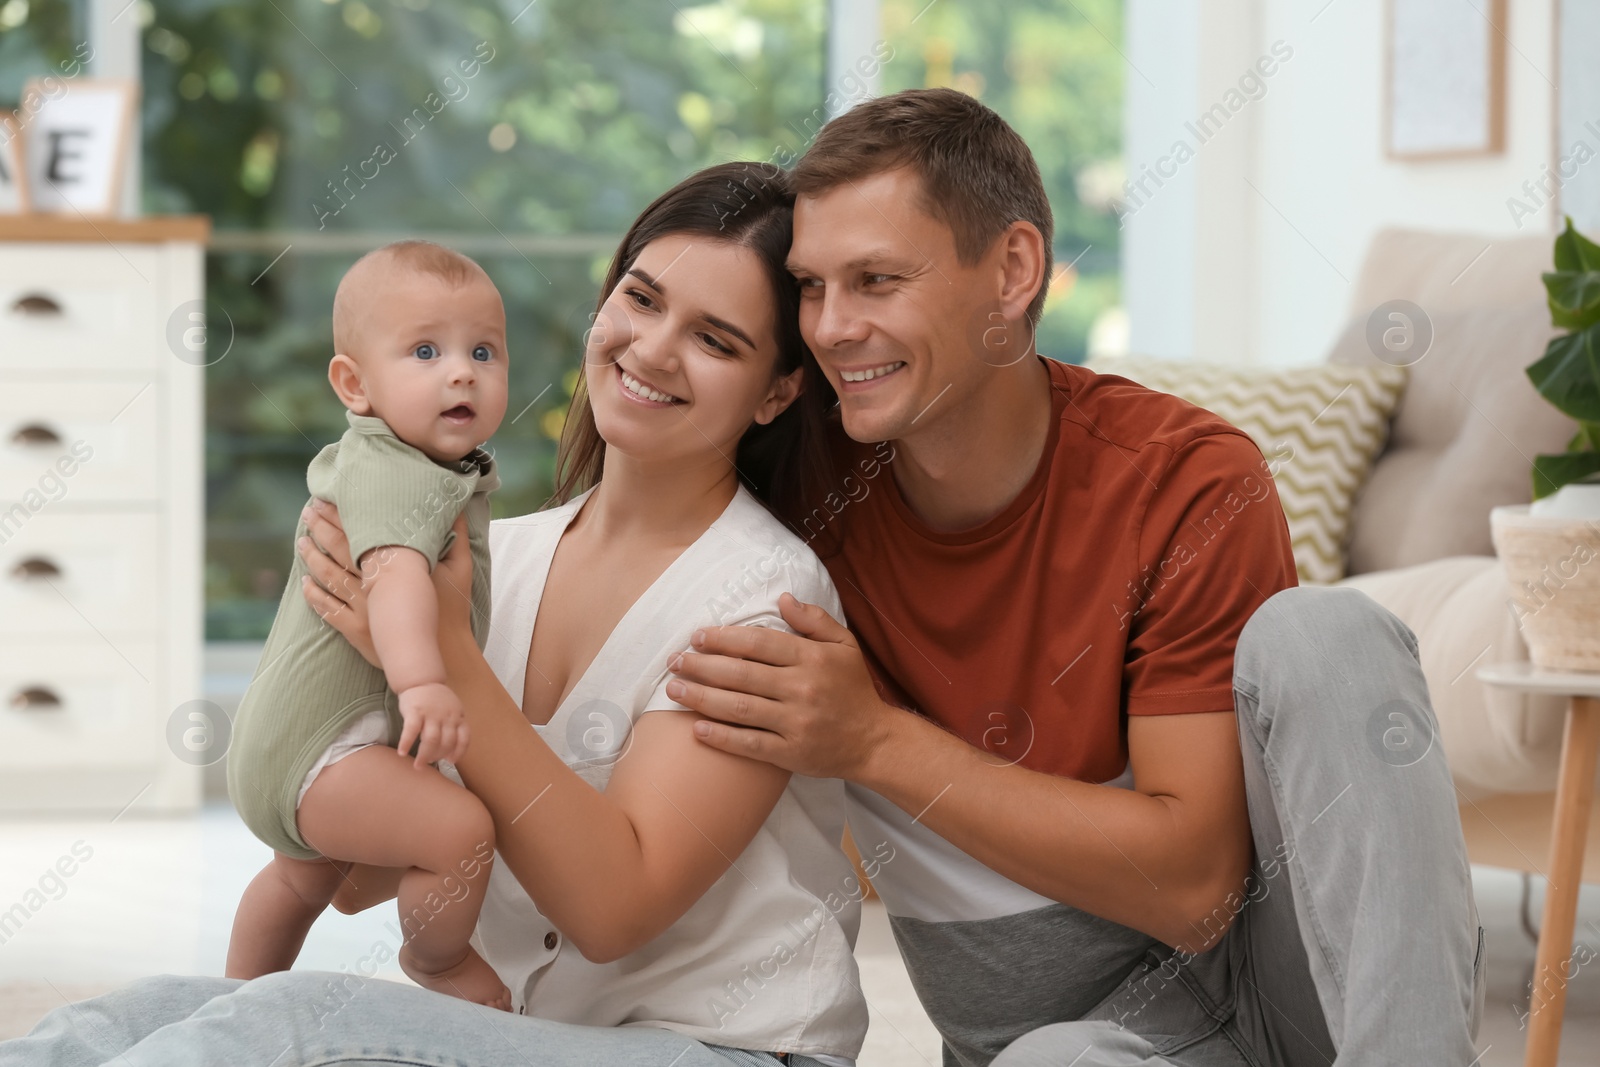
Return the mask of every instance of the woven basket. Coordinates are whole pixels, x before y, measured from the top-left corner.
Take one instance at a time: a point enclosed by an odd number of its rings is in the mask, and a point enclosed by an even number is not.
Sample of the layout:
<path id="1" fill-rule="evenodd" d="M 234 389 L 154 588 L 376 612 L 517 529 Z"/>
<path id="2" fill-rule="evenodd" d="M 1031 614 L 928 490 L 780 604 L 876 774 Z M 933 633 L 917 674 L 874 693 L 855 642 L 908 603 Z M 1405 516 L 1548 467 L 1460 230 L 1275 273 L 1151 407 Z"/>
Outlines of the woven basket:
<path id="1" fill-rule="evenodd" d="M 1492 540 L 1507 577 L 1510 608 L 1518 620 L 1535 666 L 1548 670 L 1600 671 L 1600 520 L 1531 516 L 1527 505 L 1494 507 L 1490 515 Z"/>

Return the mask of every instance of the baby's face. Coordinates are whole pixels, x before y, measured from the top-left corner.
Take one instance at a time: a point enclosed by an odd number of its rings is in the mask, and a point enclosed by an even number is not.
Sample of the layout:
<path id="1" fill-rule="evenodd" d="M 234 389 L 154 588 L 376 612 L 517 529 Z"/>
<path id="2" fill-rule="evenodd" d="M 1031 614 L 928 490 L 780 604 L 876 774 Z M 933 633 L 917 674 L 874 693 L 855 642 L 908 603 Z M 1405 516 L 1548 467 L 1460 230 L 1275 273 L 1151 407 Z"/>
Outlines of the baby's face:
<path id="1" fill-rule="evenodd" d="M 357 360 L 369 410 L 356 413 L 380 416 L 402 440 L 442 463 L 458 460 L 489 439 L 499 427 L 507 406 L 508 378 L 504 309 L 497 289 L 483 277 L 458 286 L 419 270 L 389 269 L 363 292 L 347 354 Z"/>

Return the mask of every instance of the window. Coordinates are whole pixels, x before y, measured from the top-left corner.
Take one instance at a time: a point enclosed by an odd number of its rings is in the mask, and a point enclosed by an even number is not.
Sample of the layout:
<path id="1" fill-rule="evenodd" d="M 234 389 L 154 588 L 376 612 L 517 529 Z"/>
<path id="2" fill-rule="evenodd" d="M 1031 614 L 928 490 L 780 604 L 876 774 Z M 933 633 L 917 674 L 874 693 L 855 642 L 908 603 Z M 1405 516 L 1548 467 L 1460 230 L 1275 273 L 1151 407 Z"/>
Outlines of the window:
<path id="1" fill-rule="evenodd" d="M 20 100 L 23 86 L 29 79 L 61 74 L 74 57 L 76 47 L 86 39 L 85 15 L 78 6 L 65 0 L 0 0 L 0 107 L 11 108 Z"/>
<path id="2" fill-rule="evenodd" d="M 1012 0 L 1004 4 L 971 0 L 881 0 L 881 35 L 893 49 L 878 87 L 881 94 L 919 86 L 949 86 L 978 97 L 1015 127 L 1036 156 L 1053 212 L 1056 268 L 1036 343 L 1040 353 L 1072 363 L 1088 357 L 1092 331 L 1114 346 L 1120 322 L 1120 228 L 1111 204 L 1122 184 L 1121 143 L 1123 60 L 1115 43 L 1122 38 L 1122 0 Z"/>
<path id="3" fill-rule="evenodd" d="M 399 235 L 430 236 L 479 259 L 506 298 L 512 370 L 510 407 L 494 444 L 504 487 L 493 497 L 496 516 L 534 511 L 549 493 L 557 439 L 599 282 L 622 231 L 645 203 L 693 169 L 728 158 L 765 158 L 804 147 L 799 122 L 822 102 L 824 6 L 819 0 L 770 0 L 675 6 L 648 0 L 543 0 L 529 4 L 279 0 L 159 6 L 145 31 L 146 211 L 210 213 L 218 230 L 208 265 L 211 352 L 232 332 L 232 349 L 207 370 L 207 634 L 210 639 L 262 638 L 270 624 L 292 560 L 289 534 L 306 495 L 305 467 L 317 450 L 345 430 L 344 412 L 326 383 L 332 296 L 340 275 L 360 254 Z"/>
<path id="4" fill-rule="evenodd" d="M 361 253 L 399 236 L 431 236 L 480 260 L 506 297 L 512 365 L 510 410 L 494 444 L 504 487 L 493 497 L 496 516 L 536 510 L 549 493 L 555 449 L 582 341 L 608 259 L 627 224 L 651 198 L 694 169 L 726 159 L 784 160 L 804 149 L 825 116 L 867 89 L 854 75 L 827 76 L 827 51 L 879 56 L 878 91 L 948 84 L 977 95 L 1014 124 L 1036 152 L 1055 211 L 1058 268 L 1037 344 L 1047 356 L 1081 362 L 1095 327 L 1116 321 L 1118 228 L 1109 200 L 1120 180 L 1121 0 L 880 0 L 877 8 L 819 0 L 724 0 L 704 4 L 629 0 L 193 0 L 155 5 L 135 0 L 125 17 L 139 20 L 142 45 L 143 202 L 146 213 L 208 213 L 216 226 L 207 266 L 212 366 L 207 367 L 207 638 L 263 639 L 285 586 L 308 461 L 345 429 L 343 410 L 326 383 L 332 296 L 339 276 Z M 87 4 L 55 0 L 0 0 L 0 104 L 15 101 L 25 78 L 47 73 L 84 41 Z"/>

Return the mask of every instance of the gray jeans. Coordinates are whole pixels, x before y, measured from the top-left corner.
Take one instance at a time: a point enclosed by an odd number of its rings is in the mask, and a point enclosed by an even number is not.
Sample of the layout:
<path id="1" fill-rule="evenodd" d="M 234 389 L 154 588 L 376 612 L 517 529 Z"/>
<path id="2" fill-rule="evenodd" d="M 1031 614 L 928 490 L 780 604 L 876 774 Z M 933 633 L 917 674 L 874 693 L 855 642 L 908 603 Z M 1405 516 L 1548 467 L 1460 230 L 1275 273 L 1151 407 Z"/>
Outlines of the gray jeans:
<path id="1" fill-rule="evenodd" d="M 164 975 L 138 979 L 111 993 L 53 1010 L 28 1036 L 0 1044 L 0 1067 L 319 1067 L 333 1064 L 368 1067 L 650 1067 L 823 1067 L 809 1057 L 792 1055 L 784 1062 L 771 1054 L 708 1045 L 661 1028 L 579 1026 L 498 1011 L 409 985 L 338 972 L 284 971 L 252 980 Z"/>
<path id="2" fill-rule="evenodd" d="M 1483 930 L 1478 923 L 1455 797 L 1411 629 L 1363 593 L 1347 588 L 1299 587 L 1278 593 L 1261 606 L 1242 631 L 1235 654 L 1235 699 L 1257 863 L 1229 928 L 1215 949 L 1186 959 L 1165 948 L 1151 953 L 1122 985 L 1081 1021 L 1054 1023 L 1023 1035 L 993 1061 L 994 1067 L 1131 1067 L 1141 1065 L 1284 1067 L 1470 1066 L 1477 1058 L 1473 1043 L 1484 1000 Z"/>

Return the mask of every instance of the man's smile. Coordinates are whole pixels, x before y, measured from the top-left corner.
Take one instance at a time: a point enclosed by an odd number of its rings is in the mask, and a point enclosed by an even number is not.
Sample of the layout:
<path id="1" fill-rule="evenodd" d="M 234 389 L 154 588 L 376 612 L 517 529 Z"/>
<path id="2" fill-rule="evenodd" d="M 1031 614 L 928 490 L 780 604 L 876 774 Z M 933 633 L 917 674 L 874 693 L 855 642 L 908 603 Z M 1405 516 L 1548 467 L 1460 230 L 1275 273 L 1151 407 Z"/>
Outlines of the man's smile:
<path id="1" fill-rule="evenodd" d="M 853 392 L 872 387 L 874 383 L 899 371 L 907 365 L 905 361 L 894 361 L 886 363 L 865 367 L 839 371 L 842 386 Z"/>

